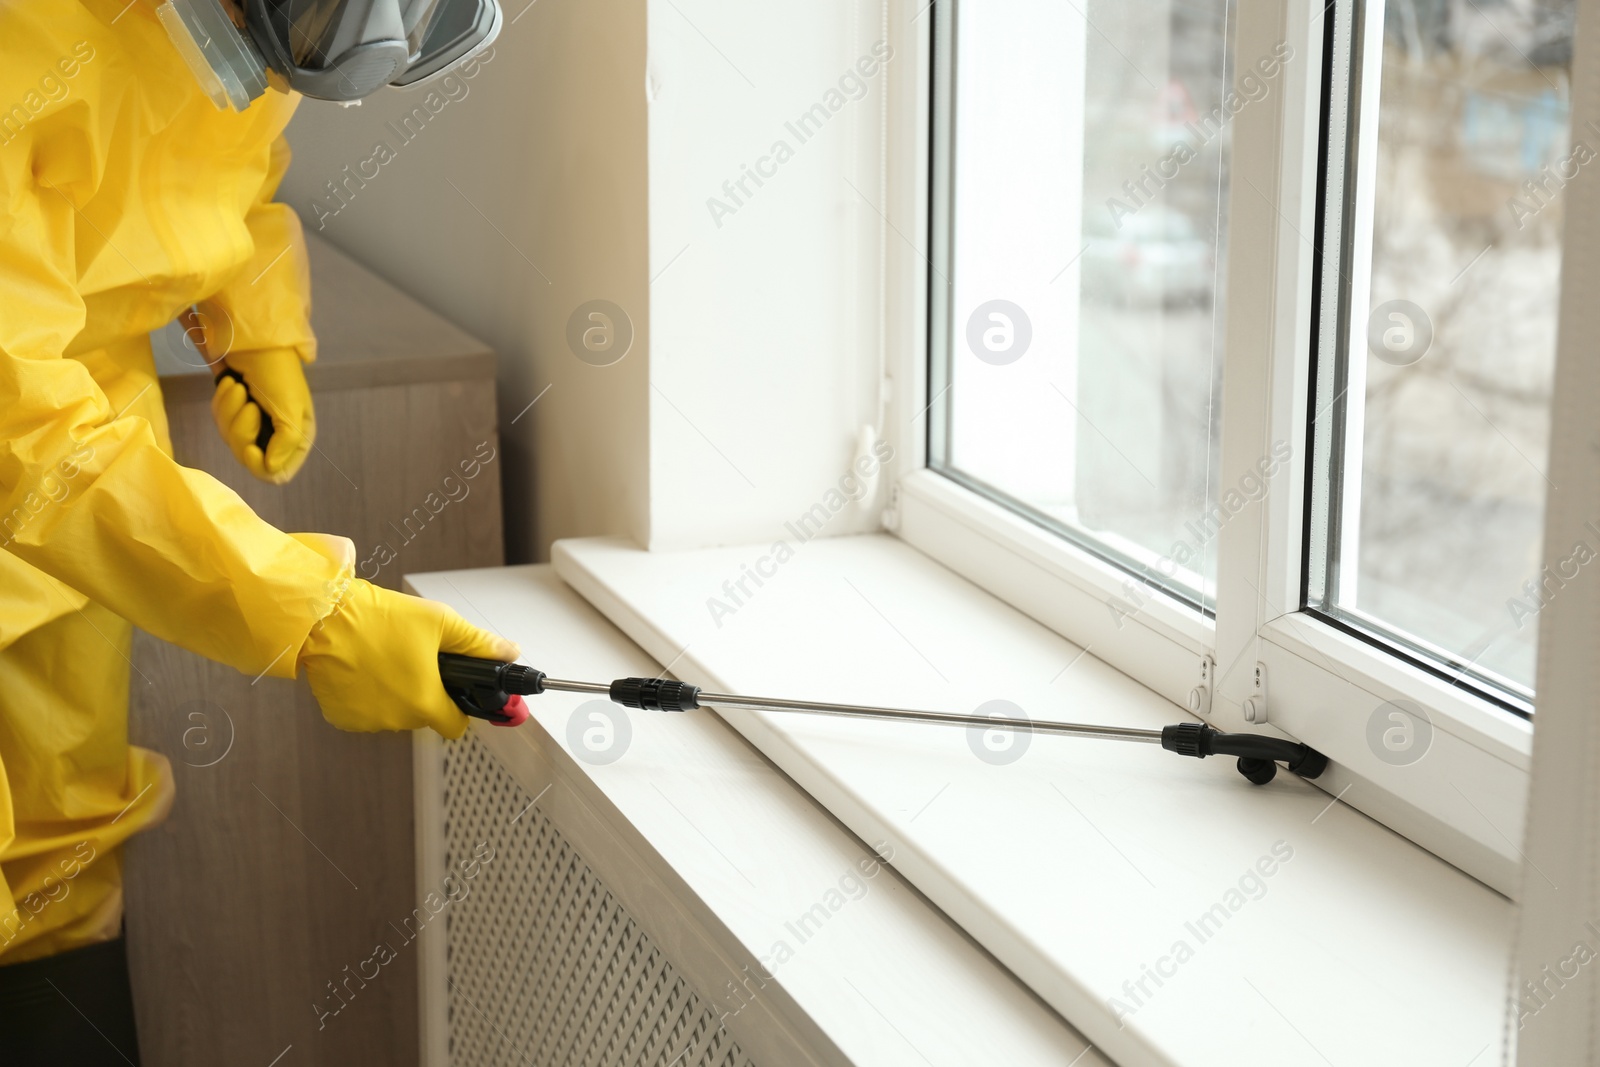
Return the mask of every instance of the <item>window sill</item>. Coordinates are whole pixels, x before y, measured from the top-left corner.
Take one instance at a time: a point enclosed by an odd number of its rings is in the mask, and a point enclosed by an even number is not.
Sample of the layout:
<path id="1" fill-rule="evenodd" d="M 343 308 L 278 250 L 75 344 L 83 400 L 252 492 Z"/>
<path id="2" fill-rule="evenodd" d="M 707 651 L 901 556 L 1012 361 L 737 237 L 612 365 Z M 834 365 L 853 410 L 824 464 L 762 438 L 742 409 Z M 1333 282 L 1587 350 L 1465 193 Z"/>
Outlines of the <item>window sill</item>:
<path id="1" fill-rule="evenodd" d="M 1150 748 L 1036 735 L 1019 761 L 1000 767 L 977 759 L 964 730 L 730 710 L 720 714 L 864 840 L 891 842 L 897 869 L 1077 1028 L 1124 1067 L 1143 1065 L 1467 1063 L 1501 1039 L 1511 903 L 1446 863 L 1304 783 L 1284 774 L 1266 788 L 1250 788 L 1225 761 L 1190 762 Z M 653 554 L 609 538 L 557 542 L 554 562 L 563 579 L 676 675 L 721 691 L 965 710 L 997 697 L 1017 702 L 1030 716 L 1154 728 L 1184 717 L 1174 705 L 891 536 L 812 540 L 774 568 L 764 546 Z M 768 574 L 733 601 L 739 579 L 756 566 Z M 1228 916 L 1201 930 L 1192 925 L 1219 904 Z M 734 609 L 712 615 L 711 597 Z"/>
<path id="2" fill-rule="evenodd" d="M 1136 664 L 1158 693 L 1181 704 L 1200 679 L 1200 662 L 1215 651 L 1215 625 L 1194 610 L 1140 584 L 1119 569 L 947 477 L 930 470 L 918 470 L 900 479 L 896 533 L 917 549 L 984 588 L 995 590 L 1030 616 L 1115 667 L 1130 669 Z"/>
<path id="3" fill-rule="evenodd" d="M 624 713 L 632 734 L 613 762 L 599 763 L 574 750 L 573 734 L 593 724 L 581 711 L 594 698 L 553 691 L 530 701 L 531 721 L 515 731 L 474 721 L 472 731 L 550 819 L 759 1066 L 845 1067 L 850 1064 L 960 1065 L 997 1062 L 1018 1067 L 1107 1067 L 1108 1062 L 976 946 L 892 871 L 871 862 L 870 852 L 715 716 Z M 521 642 L 531 662 L 561 676 L 592 679 L 655 674 L 660 667 L 543 565 L 410 575 L 408 589 L 455 606 L 466 618 Z M 444 1040 L 449 1019 L 434 1019 L 432 1033 Z M 447 1062 L 448 1046 L 433 1061 Z"/>

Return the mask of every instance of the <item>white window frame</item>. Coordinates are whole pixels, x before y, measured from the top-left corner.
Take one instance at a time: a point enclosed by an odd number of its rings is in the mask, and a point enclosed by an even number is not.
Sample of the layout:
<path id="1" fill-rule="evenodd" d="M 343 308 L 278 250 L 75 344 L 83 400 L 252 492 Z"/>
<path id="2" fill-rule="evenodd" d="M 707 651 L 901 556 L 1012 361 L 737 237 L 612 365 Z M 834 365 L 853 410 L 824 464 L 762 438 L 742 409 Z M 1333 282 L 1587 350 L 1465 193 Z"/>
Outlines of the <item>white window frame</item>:
<path id="1" fill-rule="evenodd" d="M 934 157 L 932 87 L 949 81 L 935 76 L 931 33 L 948 32 L 954 3 L 891 0 L 891 25 L 905 26 L 907 58 L 888 101 L 886 223 L 894 232 L 886 248 L 886 308 L 893 444 L 904 462 L 885 515 L 886 525 L 905 541 L 1220 729 L 1280 733 L 1314 745 L 1334 762 L 1316 784 L 1505 894 L 1516 894 L 1532 738 L 1532 723 L 1300 610 L 1310 355 L 1316 304 L 1312 290 L 1325 27 L 1321 6 L 1274 0 L 1238 0 L 1233 36 L 1239 65 L 1287 40 L 1294 49 L 1276 92 L 1234 118 L 1220 486 L 1231 486 L 1278 442 L 1291 442 L 1295 457 L 1274 475 L 1268 496 L 1233 515 L 1218 535 L 1218 585 L 1214 620 L 929 468 L 927 449 L 930 261 L 934 247 L 929 169 L 947 162 Z M 1434 730 L 1426 756 L 1402 767 L 1381 760 L 1367 742 L 1368 720 L 1386 701 L 1407 700 L 1426 710 Z M 1240 706 L 1254 691 L 1258 663 L 1265 682 L 1266 725 L 1246 723 Z M 1381 47 L 1382 0 L 1367 0 L 1367 55 Z M 1352 0 L 1335 0 L 1326 18 L 1347 18 Z M 1361 97 L 1372 108 L 1376 89 Z"/>

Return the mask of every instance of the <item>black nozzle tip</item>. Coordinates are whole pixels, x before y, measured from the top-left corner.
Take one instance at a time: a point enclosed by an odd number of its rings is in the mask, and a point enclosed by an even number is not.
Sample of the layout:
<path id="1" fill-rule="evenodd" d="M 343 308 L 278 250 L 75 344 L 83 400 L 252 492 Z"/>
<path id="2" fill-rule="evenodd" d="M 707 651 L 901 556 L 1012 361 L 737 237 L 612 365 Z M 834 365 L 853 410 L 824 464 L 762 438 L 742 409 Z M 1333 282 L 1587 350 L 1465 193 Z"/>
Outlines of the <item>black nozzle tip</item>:
<path id="1" fill-rule="evenodd" d="M 1320 776 L 1327 768 L 1329 762 L 1326 756 L 1308 746 L 1302 745 L 1302 753 L 1287 763 L 1288 769 L 1300 777 L 1307 779 L 1314 779 Z"/>
<path id="2" fill-rule="evenodd" d="M 1327 769 L 1328 761 L 1324 755 L 1304 744 L 1285 739 L 1246 733 L 1225 733 L 1200 722 L 1184 722 L 1162 728 L 1161 740 L 1162 748 L 1181 755 L 1200 758 L 1218 754 L 1240 757 L 1238 766 L 1241 774 L 1257 785 L 1266 784 L 1276 774 L 1276 763 L 1283 762 L 1290 771 L 1303 778 L 1315 779 Z"/>
<path id="3" fill-rule="evenodd" d="M 1274 760 L 1246 757 L 1240 757 L 1237 762 L 1237 768 L 1240 774 L 1254 785 L 1264 785 L 1272 781 L 1277 772 L 1277 764 Z"/>

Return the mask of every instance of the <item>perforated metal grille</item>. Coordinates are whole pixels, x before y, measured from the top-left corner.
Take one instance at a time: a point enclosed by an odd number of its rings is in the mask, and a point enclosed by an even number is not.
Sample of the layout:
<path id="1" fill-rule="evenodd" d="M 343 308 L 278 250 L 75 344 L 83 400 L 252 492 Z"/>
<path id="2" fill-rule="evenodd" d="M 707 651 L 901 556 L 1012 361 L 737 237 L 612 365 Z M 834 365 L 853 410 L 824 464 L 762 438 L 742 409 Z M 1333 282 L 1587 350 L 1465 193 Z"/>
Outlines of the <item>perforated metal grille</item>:
<path id="1" fill-rule="evenodd" d="M 466 896 L 447 910 L 450 1054 L 452 1067 L 493 1067 L 500 1064 L 545 1067 L 755 1067 L 718 1022 L 716 1013 L 678 974 L 563 837 L 483 745 L 470 736 L 443 746 L 447 866 L 456 871 L 486 841 L 494 850 Z"/>

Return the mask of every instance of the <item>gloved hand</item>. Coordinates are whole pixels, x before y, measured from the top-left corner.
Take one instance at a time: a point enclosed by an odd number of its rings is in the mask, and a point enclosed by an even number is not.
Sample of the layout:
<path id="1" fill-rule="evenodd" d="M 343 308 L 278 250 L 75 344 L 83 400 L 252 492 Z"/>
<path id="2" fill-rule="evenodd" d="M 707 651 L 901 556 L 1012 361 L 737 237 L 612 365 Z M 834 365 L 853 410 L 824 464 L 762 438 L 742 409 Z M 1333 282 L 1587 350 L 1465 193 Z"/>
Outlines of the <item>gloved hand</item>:
<path id="1" fill-rule="evenodd" d="M 303 464 L 315 437 L 314 409 L 302 362 L 294 349 L 281 348 L 228 354 L 213 368 L 219 375 L 210 408 L 220 433 L 238 461 L 256 478 L 275 485 L 289 481 Z M 264 449 L 257 443 L 263 426 L 263 412 L 270 420 L 271 432 Z"/>
<path id="2" fill-rule="evenodd" d="M 441 603 L 387 590 L 354 578 L 337 608 L 310 633 L 298 657 L 325 718 L 335 726 L 350 731 L 406 730 L 429 726 L 448 739 L 461 736 L 469 721 L 446 693 L 438 672 L 437 654 L 447 652 L 510 661 L 521 655 L 517 644 L 473 626 Z"/>

